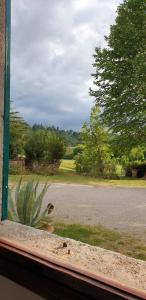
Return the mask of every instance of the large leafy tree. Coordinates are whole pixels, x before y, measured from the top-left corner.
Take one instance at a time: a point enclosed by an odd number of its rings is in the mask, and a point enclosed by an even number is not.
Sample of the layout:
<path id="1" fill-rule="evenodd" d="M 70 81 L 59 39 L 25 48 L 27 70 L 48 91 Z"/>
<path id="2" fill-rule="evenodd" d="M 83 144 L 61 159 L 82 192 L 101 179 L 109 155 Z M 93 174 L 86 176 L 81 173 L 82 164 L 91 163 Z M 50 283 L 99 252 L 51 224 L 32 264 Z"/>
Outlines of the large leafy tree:
<path id="1" fill-rule="evenodd" d="M 118 13 L 115 24 L 111 26 L 109 36 L 105 38 L 107 42 L 107 47 L 102 49 L 96 47 L 94 57 L 95 61 L 93 65 L 95 68 L 94 80 L 95 88 L 90 90 L 90 94 L 95 97 L 97 104 L 102 108 L 103 114 L 103 119 L 115 135 L 118 145 L 128 149 L 139 144 L 144 145 L 146 141 L 146 0 L 125 0 L 124 3 L 119 6 Z"/>

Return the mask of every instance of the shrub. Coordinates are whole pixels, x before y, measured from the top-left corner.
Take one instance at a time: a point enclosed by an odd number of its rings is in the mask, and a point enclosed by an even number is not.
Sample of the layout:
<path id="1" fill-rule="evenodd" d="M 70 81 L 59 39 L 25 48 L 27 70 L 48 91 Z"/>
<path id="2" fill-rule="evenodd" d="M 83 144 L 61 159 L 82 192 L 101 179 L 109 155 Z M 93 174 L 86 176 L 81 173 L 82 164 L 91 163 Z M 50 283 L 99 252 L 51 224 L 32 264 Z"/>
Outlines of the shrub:
<path id="1" fill-rule="evenodd" d="M 41 162 L 34 162 L 32 163 L 30 171 L 33 171 L 35 174 L 44 175 L 44 174 L 49 176 L 54 175 L 55 175 L 59 172 L 58 171 L 61 161 L 57 161 L 57 162 L 52 163 L 54 164 L 48 164 L 44 162 L 45 163 Z"/>
<path id="2" fill-rule="evenodd" d="M 138 146 L 139 147 L 132 148 L 132 150 L 131 150 L 129 155 L 129 159 L 131 162 L 135 162 L 139 161 L 140 162 L 144 161 L 144 149 L 142 147 Z"/>
<path id="3" fill-rule="evenodd" d="M 48 203 L 47 207 L 44 209 L 42 209 L 42 205 L 44 197 L 48 189 L 48 185 L 46 184 L 45 184 L 40 192 L 38 192 L 38 190 L 39 182 L 35 183 L 32 181 L 27 182 L 27 183 L 22 185 L 21 179 L 16 187 L 15 191 L 11 191 L 9 188 L 8 207 L 8 218 L 9 220 L 17 222 L 37 228 L 42 228 L 46 226 L 46 224 L 50 224 L 51 220 L 49 216 L 49 215 L 55 207 L 50 203 Z"/>
<path id="4" fill-rule="evenodd" d="M 33 164 L 50 165 L 55 164 L 60 161 L 63 157 L 65 152 L 65 146 L 63 141 L 61 137 L 55 133 L 54 132 L 50 132 L 46 130 L 38 130 L 32 132 L 25 146 L 26 162 L 27 166 L 32 167 L 33 170 Z"/>
<path id="5" fill-rule="evenodd" d="M 26 172 L 23 170 L 22 169 L 19 165 L 18 165 L 10 165 L 9 168 L 9 174 L 14 175 L 23 175 L 21 174 Z"/>
<path id="6" fill-rule="evenodd" d="M 117 176 L 116 171 L 116 166 L 117 162 L 112 156 L 111 150 L 108 142 L 109 138 L 107 130 L 103 125 L 101 118 L 100 112 L 97 106 L 92 108 L 89 122 L 84 124 L 82 128 L 81 135 L 84 144 L 79 147 L 76 152 L 79 153 L 75 157 L 76 171 L 85 175 L 88 175 L 96 177 L 112 178 Z"/>
<path id="7" fill-rule="evenodd" d="M 9 160 L 9 174 L 15 175 L 19 175 L 26 174 L 25 164 L 25 160 L 23 159 L 24 160 L 20 159 L 16 159 L 18 160 Z"/>
<path id="8" fill-rule="evenodd" d="M 75 157 L 77 155 L 82 153 L 85 147 L 83 144 L 78 144 L 75 148 L 74 146 L 73 153 L 73 157 Z"/>
<path id="9" fill-rule="evenodd" d="M 68 160 L 72 160 L 74 157 L 73 151 L 74 147 L 67 147 L 66 151 L 63 158 Z"/>
<path id="10" fill-rule="evenodd" d="M 125 168 L 126 172 L 126 176 L 128 177 L 132 177 L 133 171 L 135 171 L 135 176 L 139 178 L 141 178 L 145 176 L 146 172 L 146 161 L 140 162 L 142 161 L 134 161 L 136 162 L 131 162 L 127 163 L 126 167 Z"/>
<path id="11" fill-rule="evenodd" d="M 133 174 L 139 178 L 144 177 L 146 172 L 146 166 L 145 153 L 145 149 L 139 146 L 134 148 L 132 148 L 128 156 L 122 156 L 121 161 L 122 164 L 125 169 L 125 173 L 127 177 L 132 177 L 133 175 Z"/>
<path id="12" fill-rule="evenodd" d="M 75 162 L 76 172 L 79 174 L 88 175 L 90 172 L 88 157 L 84 154 L 86 153 L 81 153 L 83 154 L 79 154 L 75 156 Z"/>
<path id="13" fill-rule="evenodd" d="M 103 173 L 103 177 L 106 178 L 120 178 L 121 175 L 118 169 L 118 165 L 116 159 L 114 158 L 109 158 L 109 160 L 105 161 Z"/>
<path id="14" fill-rule="evenodd" d="M 119 173 L 117 169 L 117 162 L 115 158 L 111 158 L 110 153 L 109 153 L 107 148 L 103 147 L 101 151 L 95 148 L 90 149 L 88 148 L 84 148 L 84 151 L 76 156 L 75 158 L 76 172 L 80 174 L 93 176 L 94 177 L 114 178 L 115 178 L 119 177 Z"/>

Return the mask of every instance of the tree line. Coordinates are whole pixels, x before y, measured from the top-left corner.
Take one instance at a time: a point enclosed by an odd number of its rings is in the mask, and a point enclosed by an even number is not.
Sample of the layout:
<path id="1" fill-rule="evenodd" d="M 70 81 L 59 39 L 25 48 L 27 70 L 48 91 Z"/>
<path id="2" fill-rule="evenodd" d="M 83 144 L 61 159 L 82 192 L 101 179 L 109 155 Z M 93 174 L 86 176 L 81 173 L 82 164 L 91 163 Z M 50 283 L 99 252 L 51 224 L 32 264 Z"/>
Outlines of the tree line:
<path id="1" fill-rule="evenodd" d="M 41 125 L 37 125 L 31 126 L 26 123 L 23 119 L 18 112 L 12 111 L 10 113 L 10 139 L 9 152 L 9 156 L 11 160 L 25 160 L 26 166 L 33 171 L 39 170 L 38 166 L 42 166 L 42 169 L 49 165 L 54 165 L 59 168 L 59 163 L 64 154 L 66 150 L 66 144 L 64 139 L 61 135 L 59 131 L 50 129 L 46 127 Z M 16 166 L 12 168 L 11 172 L 19 173 L 19 170 L 15 170 L 20 168 Z"/>

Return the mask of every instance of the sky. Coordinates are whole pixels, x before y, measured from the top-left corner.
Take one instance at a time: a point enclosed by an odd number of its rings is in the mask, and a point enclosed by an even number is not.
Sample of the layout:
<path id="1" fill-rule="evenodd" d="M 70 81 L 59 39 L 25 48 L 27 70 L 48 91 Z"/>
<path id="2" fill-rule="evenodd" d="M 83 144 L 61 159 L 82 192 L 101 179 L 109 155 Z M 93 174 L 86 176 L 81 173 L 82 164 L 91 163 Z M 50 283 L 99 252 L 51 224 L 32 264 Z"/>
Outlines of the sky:
<path id="1" fill-rule="evenodd" d="M 68 129 L 79 130 L 84 122 L 88 120 L 94 99 L 89 96 L 89 87 L 93 87 L 93 79 L 91 75 L 94 71 L 92 66 L 94 50 L 97 46 L 101 47 L 105 46 L 104 36 L 109 33 L 110 25 L 114 23 L 117 7 L 123 0 L 18 0 L 12 0 L 11 59 L 11 98 L 15 110 L 19 111 L 23 117 L 29 124 L 38 123 L 50 126 L 54 125 L 64 129 Z"/>

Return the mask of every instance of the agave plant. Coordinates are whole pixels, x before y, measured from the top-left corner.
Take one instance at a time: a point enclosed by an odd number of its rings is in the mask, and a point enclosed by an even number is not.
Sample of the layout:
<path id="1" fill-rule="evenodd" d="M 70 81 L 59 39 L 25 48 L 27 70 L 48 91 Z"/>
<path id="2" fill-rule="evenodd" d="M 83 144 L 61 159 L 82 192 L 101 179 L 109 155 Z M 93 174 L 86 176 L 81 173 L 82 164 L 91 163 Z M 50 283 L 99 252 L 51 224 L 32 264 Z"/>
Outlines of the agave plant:
<path id="1" fill-rule="evenodd" d="M 22 184 L 21 178 L 17 185 L 15 190 L 10 190 L 9 188 L 8 207 L 8 219 L 17 222 L 37 228 L 41 228 L 46 227 L 47 224 L 50 224 L 51 221 L 50 214 L 54 208 L 54 206 L 50 203 L 48 203 L 47 207 L 44 209 L 42 209 L 42 205 L 44 197 L 47 191 L 49 186 L 48 187 L 47 182 L 43 187 L 40 192 L 38 192 L 39 180 L 36 184 L 34 181 L 30 181 L 25 184 Z"/>

